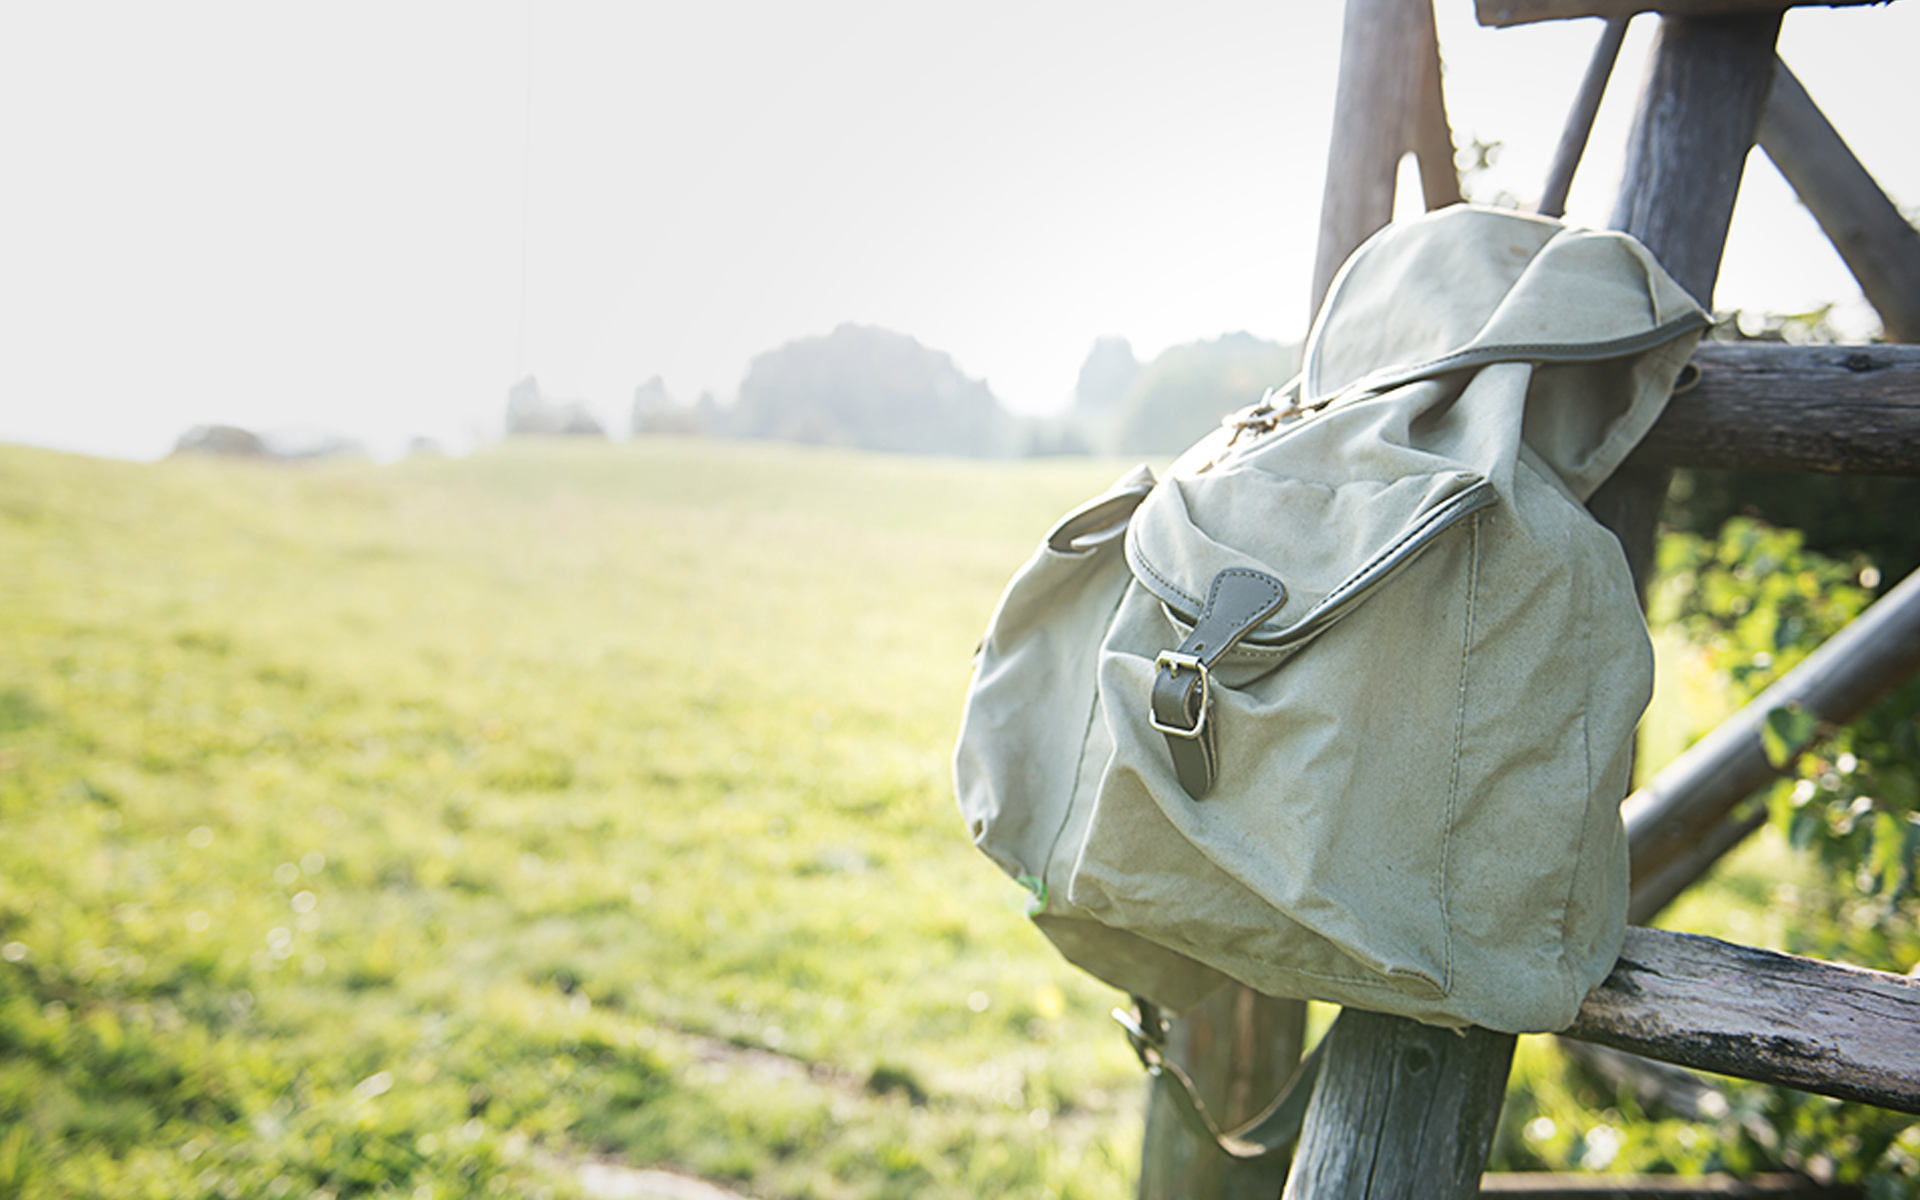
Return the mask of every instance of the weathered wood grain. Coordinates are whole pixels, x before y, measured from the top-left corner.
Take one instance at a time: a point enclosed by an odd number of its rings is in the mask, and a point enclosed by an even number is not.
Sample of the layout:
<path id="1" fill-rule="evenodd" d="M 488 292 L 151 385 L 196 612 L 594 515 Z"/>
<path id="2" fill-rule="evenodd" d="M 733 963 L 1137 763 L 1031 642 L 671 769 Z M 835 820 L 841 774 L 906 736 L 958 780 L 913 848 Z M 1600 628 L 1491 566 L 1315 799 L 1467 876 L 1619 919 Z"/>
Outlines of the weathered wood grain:
<path id="1" fill-rule="evenodd" d="M 1842 7 L 1883 3 L 1887 0 L 1475 0 L 1477 22 L 1483 26 L 1504 27 L 1542 21 L 1587 17 L 1614 19 L 1629 18 L 1640 13 L 1657 11 L 1669 16 L 1698 17 L 1780 12 L 1788 8 L 1805 6 Z"/>
<path id="2" fill-rule="evenodd" d="M 1657 466 L 1849 474 L 1920 475 L 1920 347 L 1880 345 L 1799 347 L 1773 344 L 1703 344 L 1693 358 L 1700 369 L 1699 384 L 1675 397 L 1629 461 Z"/>
<path id="3" fill-rule="evenodd" d="M 1678 933 L 1631 928 L 1614 972 L 1588 996 L 1574 1025 L 1562 1035 L 1705 1071 L 1775 1084 L 1910 1113 L 1920 1113 L 1920 979 L 1829 964 Z"/>
<path id="4" fill-rule="evenodd" d="M 1348 1200 L 1418 1197 L 1429 1200 L 1476 1197 L 1501 1107 L 1515 1038 L 1478 1029 L 1456 1032 L 1349 1008 L 1336 1020 L 1285 1193 L 1286 1200 Z"/>
<path id="5" fill-rule="evenodd" d="M 1610 227 L 1633 234 L 1650 249 L 1676 281 L 1704 305 L 1710 304 L 1742 172 L 1763 110 L 1771 94 L 1779 13 L 1755 17 L 1662 18 L 1652 50 L 1652 65 L 1637 107 Z"/>

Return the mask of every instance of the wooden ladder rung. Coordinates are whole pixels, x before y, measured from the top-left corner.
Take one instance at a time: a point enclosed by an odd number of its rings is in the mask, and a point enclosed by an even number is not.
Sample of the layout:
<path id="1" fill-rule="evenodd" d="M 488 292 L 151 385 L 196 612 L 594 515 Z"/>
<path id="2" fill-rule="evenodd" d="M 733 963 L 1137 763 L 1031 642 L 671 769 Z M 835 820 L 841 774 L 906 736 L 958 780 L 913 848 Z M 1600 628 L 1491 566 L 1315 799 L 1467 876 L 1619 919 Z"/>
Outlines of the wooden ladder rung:
<path id="1" fill-rule="evenodd" d="M 1908 1113 L 1920 1113 L 1920 978 L 1836 965 L 1690 935 L 1635 927 L 1631 929 L 1613 973 L 1587 997 L 1574 1026 L 1560 1035 L 1703 1071 L 1775 1084 Z"/>
<path id="2" fill-rule="evenodd" d="M 1633 456 L 1633 462 L 1658 466 L 1920 476 L 1920 346 L 1874 344 L 1803 346 L 1756 344 L 1703 344 L 1693 357 L 1700 370 L 1698 385 L 1675 396 Z"/>

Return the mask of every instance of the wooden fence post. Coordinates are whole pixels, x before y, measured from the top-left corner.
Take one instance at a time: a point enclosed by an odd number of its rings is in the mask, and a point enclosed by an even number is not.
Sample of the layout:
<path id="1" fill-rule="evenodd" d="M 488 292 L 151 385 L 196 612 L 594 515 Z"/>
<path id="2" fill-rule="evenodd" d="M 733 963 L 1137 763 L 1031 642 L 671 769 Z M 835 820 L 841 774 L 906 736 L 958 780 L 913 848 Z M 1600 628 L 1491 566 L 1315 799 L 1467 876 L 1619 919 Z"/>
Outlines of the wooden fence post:
<path id="1" fill-rule="evenodd" d="M 1333 275 L 1355 248 L 1392 219 L 1398 163 L 1409 152 L 1419 161 L 1425 207 L 1431 210 L 1459 201 L 1460 195 L 1442 89 L 1437 37 L 1431 0 L 1349 0 L 1345 11 L 1340 66 L 1311 297 L 1311 309 L 1317 311 Z"/>
<path id="2" fill-rule="evenodd" d="M 1328 1051 L 1306 1120 L 1283 1200 L 1325 1200 L 1329 1197 L 1425 1200 L 1469 1200 L 1476 1197 L 1497 1124 L 1516 1038 L 1475 1028 L 1459 1032 L 1422 1025 L 1407 1019 L 1347 1008 L 1329 1034 Z"/>
<path id="3" fill-rule="evenodd" d="M 1351 1011 L 1343 1013 L 1314 1097 L 1285 1196 L 1299 1200 L 1400 1196 L 1467 1196 L 1475 1194 L 1498 1114 L 1515 1039 L 1475 1029 L 1463 1037 L 1408 1021 Z M 1741 169 L 1769 88 L 1778 14 L 1754 18 L 1664 20 L 1654 54 L 1654 67 L 1639 109 L 1614 224 L 1639 236 L 1695 296 L 1710 298 Z M 1595 514 L 1620 537 L 1637 579 L 1644 580 L 1651 561 L 1654 526 L 1668 477 L 1658 468 L 1616 477 L 1596 500 Z"/>
<path id="4" fill-rule="evenodd" d="M 1780 13 L 1728 17 L 1662 18 L 1652 53 L 1652 65 L 1635 116 L 1611 225 L 1640 239 L 1676 280 L 1706 308 L 1710 305 L 1743 168 L 1771 88 Z M 1643 594 L 1651 570 L 1655 530 L 1672 471 L 1629 462 L 1590 500 L 1589 509 L 1619 538 Z"/>

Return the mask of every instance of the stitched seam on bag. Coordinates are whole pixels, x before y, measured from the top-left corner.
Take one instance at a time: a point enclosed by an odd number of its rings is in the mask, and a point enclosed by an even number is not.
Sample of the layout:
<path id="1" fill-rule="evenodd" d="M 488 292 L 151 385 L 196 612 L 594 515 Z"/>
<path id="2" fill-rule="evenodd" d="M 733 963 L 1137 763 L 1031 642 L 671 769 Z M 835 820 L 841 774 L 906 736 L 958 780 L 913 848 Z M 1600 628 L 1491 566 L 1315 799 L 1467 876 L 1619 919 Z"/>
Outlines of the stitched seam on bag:
<path id="1" fill-rule="evenodd" d="M 1356 587 L 1354 580 L 1362 579 L 1414 542 L 1421 549 L 1467 516 L 1477 516 L 1479 510 L 1494 501 L 1480 502 L 1463 515 L 1449 512 L 1477 499 L 1489 485 L 1483 481 L 1426 510 L 1393 541 L 1384 546 L 1362 565 L 1352 571 L 1289 629 L 1298 629 L 1345 606 L 1357 594 L 1365 593 L 1382 584 L 1398 571 Z M 1142 569 L 1180 598 L 1197 607 L 1202 604 L 1155 567 L 1144 548 L 1136 544 L 1134 557 Z M 1294 644 L 1290 641 L 1277 646 L 1243 643 L 1235 648 L 1251 653 L 1275 653 L 1292 649 Z M 1202 611 L 1195 624 L 1205 620 L 1207 613 Z M 1233 568 L 1246 574 L 1247 568 Z"/>
<path id="2" fill-rule="evenodd" d="M 1480 556 L 1480 515 L 1475 513 L 1470 526 L 1469 569 L 1459 681 L 1459 691 L 1449 787 L 1442 841 L 1438 883 L 1444 946 L 1444 992 L 1451 996 L 1453 989 L 1454 959 L 1448 895 L 1448 869 L 1460 778 L 1465 726 L 1470 653 L 1473 640 L 1473 624 Z"/>
<path id="3" fill-rule="evenodd" d="M 1236 656 L 1289 657 L 1298 650 L 1300 644 L 1292 642 L 1277 646 L 1265 646 L 1243 640 L 1235 645 L 1229 653 Z M 1178 629 L 1184 629 L 1189 632 L 1197 622 L 1190 621 L 1183 615 L 1179 613 L 1164 599 L 1154 593 L 1154 599 L 1160 604 L 1163 615 Z M 1143 567 L 1146 560 L 1142 559 Z"/>
<path id="4" fill-rule="evenodd" d="M 1248 568 L 1228 568 L 1221 571 L 1216 577 L 1227 575 L 1250 578 L 1270 591 L 1269 599 L 1252 607 L 1252 611 L 1256 612 L 1263 608 L 1271 606 L 1274 600 L 1281 599 L 1285 594 L 1285 589 L 1279 582 L 1266 572 Z M 1212 593 L 1199 622 L 1204 624 L 1213 614 L 1217 593 Z M 1236 628 L 1245 624 L 1248 617 L 1234 617 L 1233 624 Z"/>
<path id="5" fill-rule="evenodd" d="M 1191 596 L 1187 593 L 1172 580 L 1158 570 L 1147 557 L 1145 550 L 1136 546 L 1136 557 L 1141 567 L 1151 576 L 1184 601 L 1190 604 L 1197 613 L 1204 603 L 1197 597 Z M 1196 623 L 1204 617 L 1196 618 Z"/>
<path id="6" fill-rule="evenodd" d="M 1354 582 L 1372 573 L 1383 563 L 1400 553 L 1411 544 L 1417 543 L 1416 549 L 1423 549 L 1426 544 L 1444 533 L 1465 516 L 1473 516 L 1490 501 L 1481 502 L 1477 499 L 1489 485 L 1484 481 L 1429 509 L 1395 541 L 1385 547 L 1333 589 L 1313 610 L 1303 616 L 1300 623 L 1304 624 L 1325 610 L 1329 611 L 1346 604 L 1351 596 L 1382 584 L 1397 571 L 1358 586 Z M 1478 506 L 1462 514 L 1449 511 L 1465 506 L 1473 500 Z"/>
<path id="7" fill-rule="evenodd" d="M 1575 891 L 1581 878 L 1580 866 L 1589 851 L 1585 831 L 1595 792 L 1595 776 L 1590 715 L 1594 686 L 1593 636 L 1594 606 L 1593 587 L 1579 588 L 1585 607 L 1579 626 L 1582 639 L 1581 660 L 1585 667 L 1585 688 L 1580 720 L 1582 733 L 1585 792 L 1585 802 L 1582 807 L 1582 827 L 1560 912 L 1556 945 L 1559 952 L 1557 964 L 1569 991 L 1575 991 L 1579 985 L 1573 981 L 1572 968 L 1567 951 L 1568 924 Z"/>
<path id="8" fill-rule="evenodd" d="M 1315 394 L 1309 402 L 1328 406 L 1340 403 L 1345 396 L 1384 392 L 1448 372 L 1517 361 L 1576 364 L 1598 362 L 1650 352 L 1692 331 L 1703 329 L 1712 322 L 1704 313 L 1697 312 L 1676 318 L 1642 333 L 1601 342 L 1579 343 L 1506 343 L 1467 348 L 1413 364 L 1389 368 L 1379 375 L 1367 374 L 1328 395 Z"/>

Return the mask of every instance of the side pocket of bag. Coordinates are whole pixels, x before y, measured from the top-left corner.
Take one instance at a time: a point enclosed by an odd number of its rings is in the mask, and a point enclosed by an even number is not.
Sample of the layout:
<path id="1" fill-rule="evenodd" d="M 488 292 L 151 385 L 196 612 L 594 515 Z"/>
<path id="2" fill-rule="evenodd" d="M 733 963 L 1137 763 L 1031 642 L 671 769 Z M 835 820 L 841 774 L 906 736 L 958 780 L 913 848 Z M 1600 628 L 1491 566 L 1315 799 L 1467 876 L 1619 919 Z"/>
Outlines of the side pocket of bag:
<path id="1" fill-rule="evenodd" d="M 1212 718 L 1219 723 L 1221 777 L 1213 794 L 1196 802 L 1178 784 L 1162 737 L 1148 726 L 1139 706 L 1151 684 L 1155 652 L 1181 631 L 1156 598 L 1140 587 L 1122 607 L 1102 659 L 1102 685 L 1115 709 L 1104 714 L 1113 754 L 1088 814 L 1071 902 L 1266 991 L 1446 1019 L 1452 978 L 1446 885 L 1461 722 L 1462 680 L 1479 553 L 1478 518 L 1470 515 L 1438 538 L 1340 620 L 1288 648 L 1236 650 L 1223 659 Z"/>
<path id="2" fill-rule="evenodd" d="M 1153 485 L 1151 473 L 1140 467 L 1102 495 L 1065 517 L 1010 583 L 989 622 L 966 698 L 954 759 L 955 797 L 974 843 L 1011 876 L 1028 879 L 1038 891 L 1052 843 L 1066 821 L 1094 703 L 1097 654 L 1102 635 L 1130 578 L 1118 535 L 1139 498 Z"/>

